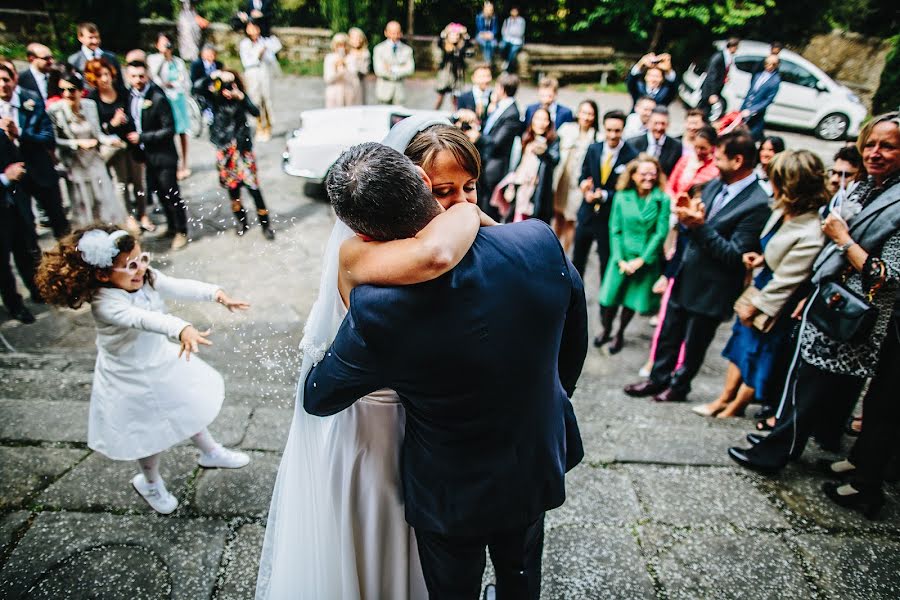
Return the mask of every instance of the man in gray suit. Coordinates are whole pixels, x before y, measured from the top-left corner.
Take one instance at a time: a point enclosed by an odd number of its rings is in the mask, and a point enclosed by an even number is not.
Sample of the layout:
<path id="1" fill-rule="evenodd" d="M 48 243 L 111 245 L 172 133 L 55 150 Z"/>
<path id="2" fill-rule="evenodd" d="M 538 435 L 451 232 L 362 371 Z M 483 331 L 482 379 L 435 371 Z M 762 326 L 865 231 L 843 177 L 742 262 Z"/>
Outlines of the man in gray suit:
<path id="1" fill-rule="evenodd" d="M 122 78 L 120 64 L 114 54 L 101 49 L 101 38 L 99 30 L 96 24 L 89 22 L 83 22 L 78 25 L 77 34 L 78 39 L 81 44 L 81 48 L 76 52 L 69 56 L 67 62 L 80 72 L 84 72 L 85 65 L 89 60 L 102 58 L 106 60 L 115 68 L 116 72 L 117 82 L 121 85 Z"/>
<path id="2" fill-rule="evenodd" d="M 378 101 L 383 104 L 402 105 L 405 101 L 405 91 L 404 80 L 415 72 L 415 67 L 412 48 L 400 41 L 402 31 L 400 23 L 396 21 L 392 21 L 387 24 L 385 31 L 386 40 L 375 46 L 373 50 L 373 71 L 377 77 L 375 93 Z"/>

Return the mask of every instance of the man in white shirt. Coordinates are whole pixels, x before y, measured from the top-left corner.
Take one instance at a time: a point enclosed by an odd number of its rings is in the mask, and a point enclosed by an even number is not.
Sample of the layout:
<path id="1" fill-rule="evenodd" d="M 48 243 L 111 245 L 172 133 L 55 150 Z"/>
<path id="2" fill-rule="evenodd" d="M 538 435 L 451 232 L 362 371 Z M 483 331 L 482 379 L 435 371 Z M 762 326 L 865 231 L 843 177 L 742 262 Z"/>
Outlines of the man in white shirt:
<path id="1" fill-rule="evenodd" d="M 377 78 L 375 92 L 378 102 L 385 104 L 402 105 L 406 98 L 404 80 L 414 74 L 415 68 L 412 48 L 401 41 L 402 31 L 400 23 L 396 21 L 392 21 L 387 24 L 384 33 L 386 39 L 373 48 L 373 69 Z"/>
<path id="2" fill-rule="evenodd" d="M 639 153 L 645 152 L 658 160 L 664 173 L 669 176 L 682 155 L 682 147 L 681 143 L 667 135 L 667 130 L 669 123 L 669 112 L 665 106 L 657 106 L 651 113 L 648 123 L 648 132 L 644 135 L 629 139 L 628 143 Z"/>
<path id="3" fill-rule="evenodd" d="M 502 69 L 508 72 L 514 72 L 513 70 L 517 55 L 524 45 L 524 38 L 526 27 L 525 19 L 521 16 L 518 6 L 512 6 L 509 11 L 509 16 L 503 23 L 501 31 L 502 36 L 501 53 L 505 58 Z"/>
<path id="4" fill-rule="evenodd" d="M 54 65 L 54 57 L 48 47 L 42 44 L 32 43 L 26 47 L 26 55 L 29 63 L 29 67 L 19 73 L 19 87 L 33 91 L 39 94 L 46 104 L 47 94 L 49 74 L 52 70 Z"/>
<path id="5" fill-rule="evenodd" d="M 493 77 L 490 66 L 484 63 L 475 66 L 472 76 L 472 88 L 460 95 L 457 107 L 460 111 L 464 109 L 473 111 L 482 123 L 486 120 L 493 99 L 492 94 L 492 87 Z"/>
<path id="6" fill-rule="evenodd" d="M 256 137 L 257 141 L 264 142 L 271 139 L 271 130 L 273 122 L 273 104 L 272 79 L 278 71 L 277 53 L 282 49 L 282 44 L 276 36 L 263 37 L 261 28 L 255 21 L 251 20 L 245 26 L 246 37 L 241 40 L 239 47 L 239 52 L 244 70 L 244 77 L 247 89 L 247 94 L 260 111 Z"/>
<path id="7" fill-rule="evenodd" d="M 623 137 L 628 139 L 643 135 L 648 131 L 648 124 L 651 113 L 656 106 L 656 102 L 651 98 L 646 96 L 638 99 L 635 105 L 634 110 L 626 119 Z"/>

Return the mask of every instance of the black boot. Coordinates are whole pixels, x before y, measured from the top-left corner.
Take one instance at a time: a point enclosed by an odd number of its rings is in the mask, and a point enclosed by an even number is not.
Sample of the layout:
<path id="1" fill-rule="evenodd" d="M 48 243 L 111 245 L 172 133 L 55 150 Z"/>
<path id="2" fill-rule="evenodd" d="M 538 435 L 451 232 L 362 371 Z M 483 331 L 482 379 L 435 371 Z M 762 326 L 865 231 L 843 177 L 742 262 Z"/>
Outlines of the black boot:
<path id="1" fill-rule="evenodd" d="M 600 313 L 602 330 L 601 334 L 595 337 L 593 344 L 597 348 L 601 347 L 612 339 L 612 326 L 617 311 L 617 307 L 608 307 L 600 306 Z"/>
<path id="2" fill-rule="evenodd" d="M 271 241 L 275 239 L 275 235 L 273 230 L 270 224 L 267 210 L 263 209 L 258 211 L 257 214 L 259 222 L 262 228 L 264 237 L 268 240 Z"/>
<path id="3" fill-rule="evenodd" d="M 633 310 L 623 307 L 621 313 L 619 323 L 619 328 L 612 343 L 608 347 L 610 354 L 616 354 L 621 351 L 624 344 L 624 332 L 633 317 L 635 313 Z"/>
<path id="4" fill-rule="evenodd" d="M 248 231 L 249 227 L 247 220 L 247 214 L 245 209 L 243 207 L 239 208 L 241 209 L 233 211 L 235 219 L 235 223 L 236 233 L 238 236 L 242 236 Z"/>

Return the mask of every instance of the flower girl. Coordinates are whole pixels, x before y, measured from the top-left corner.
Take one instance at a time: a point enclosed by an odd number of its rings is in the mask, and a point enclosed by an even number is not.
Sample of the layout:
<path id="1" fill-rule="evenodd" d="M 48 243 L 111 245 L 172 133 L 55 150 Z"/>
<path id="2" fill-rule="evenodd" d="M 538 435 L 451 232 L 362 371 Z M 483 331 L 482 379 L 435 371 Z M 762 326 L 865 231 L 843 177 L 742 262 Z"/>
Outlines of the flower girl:
<path id="1" fill-rule="evenodd" d="M 150 258 L 131 235 L 114 227 L 100 226 L 78 230 L 60 240 L 56 248 L 45 254 L 35 280 L 44 298 L 51 304 L 76 308 L 88 301 L 97 327 L 97 355 L 89 410 L 88 447 L 114 460 L 137 460 L 142 471 L 130 480 L 136 491 L 159 513 L 170 514 L 178 507 L 178 500 L 168 492 L 159 471 L 161 452 L 189 438 L 201 451 L 198 462 L 201 467 L 240 468 L 249 463 L 248 455 L 224 448 L 214 440 L 206 428 L 216 417 L 223 403 L 224 385 L 220 374 L 196 356 L 200 345 L 211 345 L 207 332 L 200 332 L 188 322 L 166 313 L 164 299 L 216 301 L 230 310 L 249 308 L 246 302 L 231 299 L 217 286 L 192 280 L 171 278 L 150 266 Z"/>

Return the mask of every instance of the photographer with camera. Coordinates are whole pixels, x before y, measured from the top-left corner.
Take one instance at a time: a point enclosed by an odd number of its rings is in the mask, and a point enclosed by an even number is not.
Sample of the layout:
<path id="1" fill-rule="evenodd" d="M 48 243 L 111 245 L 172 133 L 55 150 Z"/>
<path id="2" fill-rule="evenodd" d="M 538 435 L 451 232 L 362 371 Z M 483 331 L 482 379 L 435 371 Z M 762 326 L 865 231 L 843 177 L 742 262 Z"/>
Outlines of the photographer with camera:
<path id="1" fill-rule="evenodd" d="M 667 53 L 660 54 L 650 53 L 645 55 L 632 67 L 626 79 L 627 87 L 635 105 L 640 97 L 648 97 L 655 101 L 657 106 L 667 106 L 676 98 L 678 85 L 678 77 L 672 66 L 671 56 Z"/>
<path id="2" fill-rule="evenodd" d="M 274 232 L 270 225 L 268 213 L 257 181 L 257 166 L 247 114 L 258 118 L 260 111 L 247 95 L 243 82 L 238 74 L 230 70 L 217 70 L 195 84 L 194 89 L 198 95 L 203 95 L 213 112 L 213 121 L 210 131 L 210 140 L 216 148 L 217 166 L 221 186 L 227 189 L 236 221 L 236 234 L 242 237 L 249 228 L 246 211 L 241 201 L 241 188 L 246 187 L 255 203 L 259 223 L 266 239 L 274 241 Z"/>
<path id="3" fill-rule="evenodd" d="M 188 135 L 191 126 L 187 98 L 187 94 L 191 86 L 189 76 L 185 62 L 179 57 L 174 55 L 172 42 L 166 34 L 161 33 L 157 36 L 156 47 L 159 52 L 151 54 L 147 57 L 147 70 L 152 82 L 164 91 L 172 108 L 175 131 L 179 138 L 181 153 L 181 164 L 176 173 L 177 179 L 182 180 L 189 176 L 191 172 L 188 165 Z"/>
<path id="4" fill-rule="evenodd" d="M 458 108 L 458 99 L 461 94 L 466 71 L 466 58 L 473 54 L 470 45 L 470 39 L 466 27 L 458 23 L 449 23 L 442 32 L 437 42 L 442 57 L 439 66 L 436 78 L 437 101 L 434 110 L 440 110 L 446 94 L 450 93 L 454 109 Z"/>

